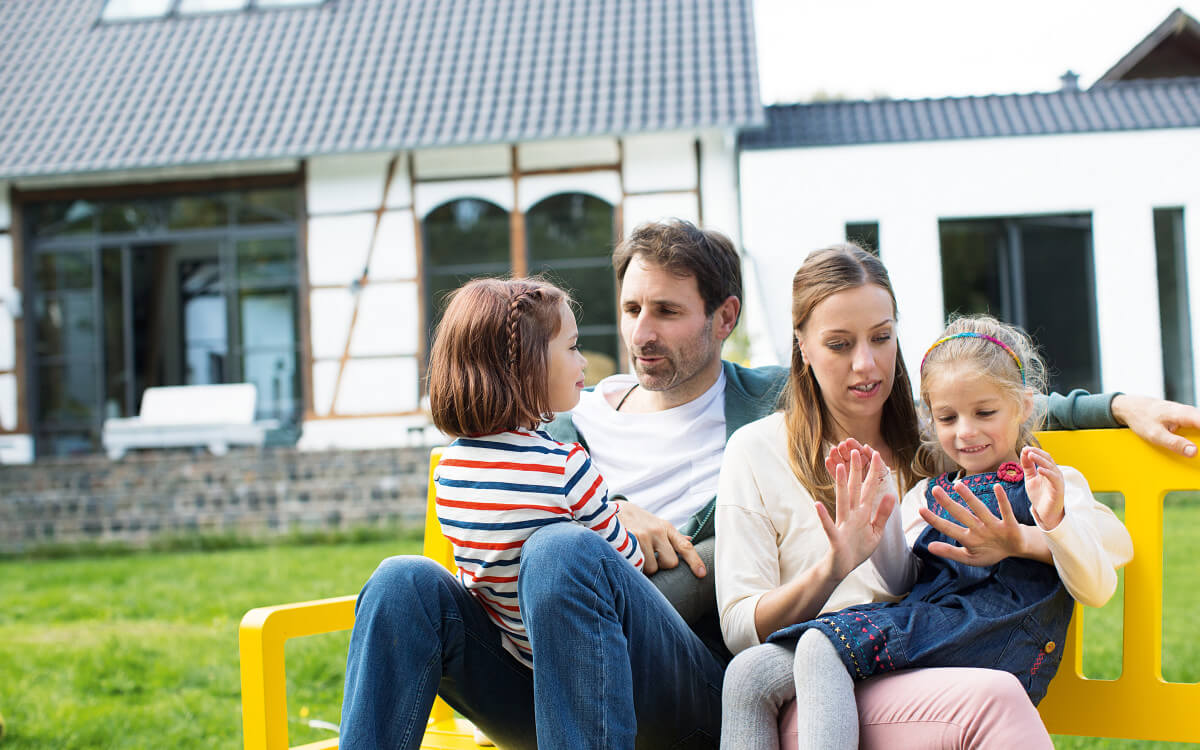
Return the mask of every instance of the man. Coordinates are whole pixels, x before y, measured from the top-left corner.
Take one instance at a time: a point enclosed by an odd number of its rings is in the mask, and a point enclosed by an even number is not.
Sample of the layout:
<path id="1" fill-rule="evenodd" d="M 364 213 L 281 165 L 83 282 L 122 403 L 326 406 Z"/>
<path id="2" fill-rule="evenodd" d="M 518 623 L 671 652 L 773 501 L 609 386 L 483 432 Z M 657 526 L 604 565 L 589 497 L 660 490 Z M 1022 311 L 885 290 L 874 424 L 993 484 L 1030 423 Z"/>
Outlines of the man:
<path id="1" fill-rule="evenodd" d="M 595 534 L 574 524 L 555 524 L 533 534 L 523 548 L 517 593 L 535 657 L 532 677 L 491 636 L 483 611 L 444 570 L 422 557 L 392 558 L 382 564 L 360 594 L 348 661 L 342 728 L 342 747 L 397 747 L 420 736 L 434 690 L 504 748 L 535 747 L 563 747 L 622 748 L 715 747 L 719 738 L 720 692 L 725 653 L 717 634 L 711 570 L 712 507 L 725 439 L 737 428 L 773 411 L 787 372 L 783 367 L 745 368 L 720 360 L 720 347 L 738 322 L 742 294 L 739 258 L 726 237 L 681 221 L 640 226 L 613 252 L 621 294 L 621 333 L 635 373 L 604 379 L 571 414 L 549 426 L 555 438 L 584 441 L 613 493 L 621 496 L 621 522 L 638 538 L 646 554 L 645 571 L 677 608 Z M 1129 425 L 1142 436 L 1191 456 L 1196 448 L 1170 431 L 1181 426 L 1200 426 L 1200 411 L 1177 404 L 1131 396 L 1091 396 L 1079 392 L 1051 398 L 1051 413 L 1063 427 Z"/>

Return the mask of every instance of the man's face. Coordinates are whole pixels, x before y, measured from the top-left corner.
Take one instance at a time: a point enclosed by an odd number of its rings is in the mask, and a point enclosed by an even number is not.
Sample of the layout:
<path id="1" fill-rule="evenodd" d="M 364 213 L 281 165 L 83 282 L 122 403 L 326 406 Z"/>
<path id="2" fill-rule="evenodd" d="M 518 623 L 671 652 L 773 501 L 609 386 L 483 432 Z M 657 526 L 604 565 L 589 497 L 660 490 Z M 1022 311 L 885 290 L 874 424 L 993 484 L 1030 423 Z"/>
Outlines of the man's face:
<path id="1" fill-rule="evenodd" d="M 680 277 L 661 267 L 635 256 L 627 268 L 621 289 L 621 334 L 631 358 L 633 368 L 640 385 L 648 391 L 690 391 L 695 385 L 702 393 L 712 382 L 695 383 L 696 376 L 718 367 L 723 336 L 714 331 L 714 318 L 706 315 L 696 279 L 692 276 Z"/>

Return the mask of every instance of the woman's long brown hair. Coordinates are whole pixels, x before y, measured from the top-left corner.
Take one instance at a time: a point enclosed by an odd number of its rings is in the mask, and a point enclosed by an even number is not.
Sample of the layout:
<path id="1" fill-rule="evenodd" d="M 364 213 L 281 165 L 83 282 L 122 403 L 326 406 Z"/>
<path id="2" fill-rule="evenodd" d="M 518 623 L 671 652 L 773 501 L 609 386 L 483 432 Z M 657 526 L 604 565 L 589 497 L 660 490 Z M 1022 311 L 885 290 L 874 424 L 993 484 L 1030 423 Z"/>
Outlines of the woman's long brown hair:
<path id="1" fill-rule="evenodd" d="M 886 269 L 878 258 L 852 243 L 844 243 L 813 252 L 805 260 L 793 279 L 792 312 L 793 336 L 789 382 L 783 398 L 789 446 L 789 463 L 801 485 L 833 513 L 835 508 L 833 480 L 824 466 L 825 446 L 837 440 L 833 420 L 811 368 L 803 361 L 795 332 L 802 329 L 817 305 L 836 293 L 870 284 L 884 288 L 891 297 L 894 317 L 896 313 L 896 300 Z M 911 465 L 921 441 L 912 387 L 898 344 L 893 387 L 884 405 L 881 420 L 881 433 L 893 455 L 894 468 L 899 474 L 904 492 L 918 481 Z"/>

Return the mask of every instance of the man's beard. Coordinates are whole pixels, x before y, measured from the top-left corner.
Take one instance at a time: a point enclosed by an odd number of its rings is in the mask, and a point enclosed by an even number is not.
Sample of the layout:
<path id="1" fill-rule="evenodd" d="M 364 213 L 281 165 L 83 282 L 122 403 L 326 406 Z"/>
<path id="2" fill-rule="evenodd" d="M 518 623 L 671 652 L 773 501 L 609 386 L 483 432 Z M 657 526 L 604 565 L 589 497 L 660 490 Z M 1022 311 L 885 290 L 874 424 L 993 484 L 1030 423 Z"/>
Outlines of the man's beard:
<path id="1" fill-rule="evenodd" d="M 661 392 L 669 390 L 690 379 L 711 362 L 711 357 L 708 353 L 712 335 L 713 319 L 710 317 L 698 335 L 682 345 L 675 352 L 654 342 L 633 352 L 633 369 L 641 387 L 649 391 Z M 637 356 L 648 357 L 661 357 L 663 360 L 648 368 L 639 363 Z"/>

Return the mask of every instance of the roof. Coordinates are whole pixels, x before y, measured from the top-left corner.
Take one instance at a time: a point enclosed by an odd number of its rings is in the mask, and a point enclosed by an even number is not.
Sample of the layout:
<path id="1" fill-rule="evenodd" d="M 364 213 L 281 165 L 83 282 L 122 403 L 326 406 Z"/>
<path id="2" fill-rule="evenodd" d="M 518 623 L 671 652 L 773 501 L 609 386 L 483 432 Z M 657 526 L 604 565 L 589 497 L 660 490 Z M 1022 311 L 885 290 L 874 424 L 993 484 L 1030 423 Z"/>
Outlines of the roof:
<path id="1" fill-rule="evenodd" d="M 508 143 L 555 138 L 761 124 L 764 116 L 758 93 L 751 0 L 331 0 L 317 7 L 243 11 L 132 22 L 99 22 L 103 0 L 17 0 L 0 3 L 0 178 L 484 143 Z"/>
<path id="2" fill-rule="evenodd" d="M 1200 73 L 1200 23 L 1181 9 L 1177 8 L 1157 27 L 1098 79 L 1101 83 L 1142 78 L 1169 77 L 1179 75 L 1195 76 Z"/>
<path id="3" fill-rule="evenodd" d="M 743 132 L 739 141 L 744 149 L 758 149 L 850 145 L 977 138 L 992 138 L 1174 128 L 1200 127 L 1200 78 L 1175 78 L 1099 84 L 1087 90 L 916 100 L 843 101 L 769 106 L 766 127 Z"/>

